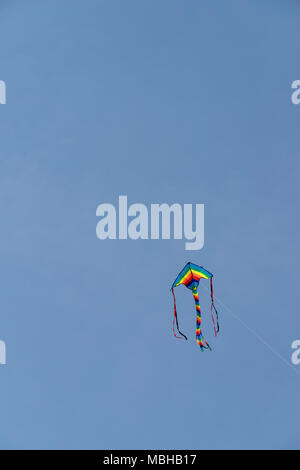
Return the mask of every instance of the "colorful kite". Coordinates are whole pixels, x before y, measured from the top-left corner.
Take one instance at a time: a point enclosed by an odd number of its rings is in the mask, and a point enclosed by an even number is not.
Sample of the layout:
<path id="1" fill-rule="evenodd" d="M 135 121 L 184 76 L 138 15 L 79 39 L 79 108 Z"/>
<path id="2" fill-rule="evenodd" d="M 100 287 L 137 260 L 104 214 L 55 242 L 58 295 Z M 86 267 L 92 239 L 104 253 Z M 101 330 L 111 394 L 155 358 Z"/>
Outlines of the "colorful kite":
<path id="1" fill-rule="evenodd" d="M 210 279 L 211 295 L 211 314 L 214 327 L 215 337 L 219 331 L 218 313 L 214 305 L 213 292 L 213 286 L 212 282 L 213 274 L 202 267 L 189 262 L 178 275 L 171 288 L 174 300 L 174 308 L 173 331 L 175 337 L 180 339 L 185 338 L 187 341 L 187 338 L 179 329 L 176 307 L 176 303 L 174 291 L 174 288 L 182 284 L 192 290 L 197 313 L 196 326 L 196 340 L 202 352 L 205 348 L 211 350 L 211 348 L 202 335 L 201 326 L 201 311 L 199 301 L 198 287 L 201 278 Z M 177 336 L 175 332 L 175 321 L 178 332 L 181 336 Z M 216 317 L 217 329 L 216 327 L 213 313 L 213 309 Z"/>

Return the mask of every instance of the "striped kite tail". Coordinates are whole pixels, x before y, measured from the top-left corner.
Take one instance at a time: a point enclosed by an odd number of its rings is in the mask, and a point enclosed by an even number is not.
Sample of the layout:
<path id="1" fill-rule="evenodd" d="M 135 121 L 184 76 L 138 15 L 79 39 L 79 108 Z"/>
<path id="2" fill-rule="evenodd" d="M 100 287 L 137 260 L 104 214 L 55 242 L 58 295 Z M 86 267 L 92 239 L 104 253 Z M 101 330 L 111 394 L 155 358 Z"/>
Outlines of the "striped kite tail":
<path id="1" fill-rule="evenodd" d="M 202 334 L 201 327 L 201 322 L 202 322 L 200 305 L 199 300 L 199 295 L 197 289 L 193 289 L 193 295 L 195 303 L 197 313 L 196 324 L 196 340 L 202 352 L 205 348 L 211 350 L 211 348 L 204 338 Z"/>

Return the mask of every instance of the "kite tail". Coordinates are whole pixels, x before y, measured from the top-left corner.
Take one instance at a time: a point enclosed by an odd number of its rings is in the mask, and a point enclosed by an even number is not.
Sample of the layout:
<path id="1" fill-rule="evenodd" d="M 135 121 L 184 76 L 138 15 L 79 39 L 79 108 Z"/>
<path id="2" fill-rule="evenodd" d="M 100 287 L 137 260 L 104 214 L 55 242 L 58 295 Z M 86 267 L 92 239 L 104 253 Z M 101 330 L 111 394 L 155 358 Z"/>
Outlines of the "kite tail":
<path id="1" fill-rule="evenodd" d="M 174 310 L 173 327 L 173 332 L 175 337 L 179 339 L 185 338 L 186 341 L 187 339 L 187 337 L 179 330 L 179 326 L 178 322 L 176 306 L 176 301 L 174 292 L 173 287 L 171 290 L 173 295 L 174 303 Z M 175 330 L 175 323 L 176 321 L 176 325 L 178 333 L 182 336 L 181 337 L 176 335 Z"/>
<path id="2" fill-rule="evenodd" d="M 197 314 L 196 325 L 196 340 L 202 352 L 205 348 L 211 350 L 211 348 L 204 338 L 202 334 L 201 327 L 201 323 L 202 319 L 201 316 L 201 312 L 199 300 L 199 295 L 197 290 L 196 288 L 193 292 Z"/>
<path id="3" fill-rule="evenodd" d="M 217 334 L 219 331 L 219 322 L 218 313 L 214 305 L 213 292 L 213 288 L 212 277 L 210 278 L 211 296 L 211 314 L 214 328 L 215 336 L 217 336 Z M 213 314 L 213 310 L 214 310 L 216 318 L 217 326 L 217 328 L 216 328 Z"/>

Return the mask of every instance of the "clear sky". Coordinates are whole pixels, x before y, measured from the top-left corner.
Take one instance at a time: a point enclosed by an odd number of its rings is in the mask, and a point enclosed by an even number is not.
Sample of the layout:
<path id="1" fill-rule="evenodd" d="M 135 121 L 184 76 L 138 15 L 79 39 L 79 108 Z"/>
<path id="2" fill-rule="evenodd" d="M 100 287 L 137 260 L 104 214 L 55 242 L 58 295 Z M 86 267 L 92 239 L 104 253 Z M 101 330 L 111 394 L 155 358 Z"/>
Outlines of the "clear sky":
<path id="1" fill-rule="evenodd" d="M 163 449 L 300 448 L 300 366 L 291 366 L 291 342 L 300 338 L 299 297 L 299 141 L 300 107 L 291 104 L 291 82 L 300 78 L 300 8 L 297 0 L 215 0 L 88 0 L 0 1 L 0 77 L 7 85 L 7 105 L 0 105 L 0 174 L 1 254 L 0 339 L 7 343 L 7 364 L 0 367 L 0 448 L 59 448 L 158 448 Z M 102 240 L 96 239 L 96 206 L 105 202 L 117 205 L 118 195 L 128 195 L 128 203 L 205 203 L 205 245 L 201 251 L 187 252 L 181 240 Z M 176 289 L 180 326 L 190 339 L 186 342 L 173 339 L 170 284 L 187 261 L 201 264 L 214 274 L 216 295 L 229 309 L 217 302 L 222 332 L 214 340 L 209 311 L 209 292 L 200 287 L 204 331 L 214 351 L 201 353 L 195 341 L 195 310 L 191 293 L 183 287 Z M 276 355 L 251 330 L 263 338 Z"/>

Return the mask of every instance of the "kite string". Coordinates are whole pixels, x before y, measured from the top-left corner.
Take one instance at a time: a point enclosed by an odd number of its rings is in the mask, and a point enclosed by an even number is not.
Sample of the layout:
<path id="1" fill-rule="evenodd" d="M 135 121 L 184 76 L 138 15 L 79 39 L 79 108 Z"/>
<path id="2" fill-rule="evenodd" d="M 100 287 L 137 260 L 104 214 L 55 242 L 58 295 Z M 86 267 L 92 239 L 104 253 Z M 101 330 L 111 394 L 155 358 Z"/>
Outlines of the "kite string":
<path id="1" fill-rule="evenodd" d="M 300 372 L 294 367 L 279 353 L 263 338 L 254 330 L 249 326 L 240 318 L 227 306 L 217 297 L 215 295 L 215 299 L 230 313 L 232 317 L 238 321 L 250 332 L 267 348 L 278 358 L 291 368 L 298 374 L 300 375 Z M 207 290 L 209 289 L 204 285 L 203 287 Z"/>

